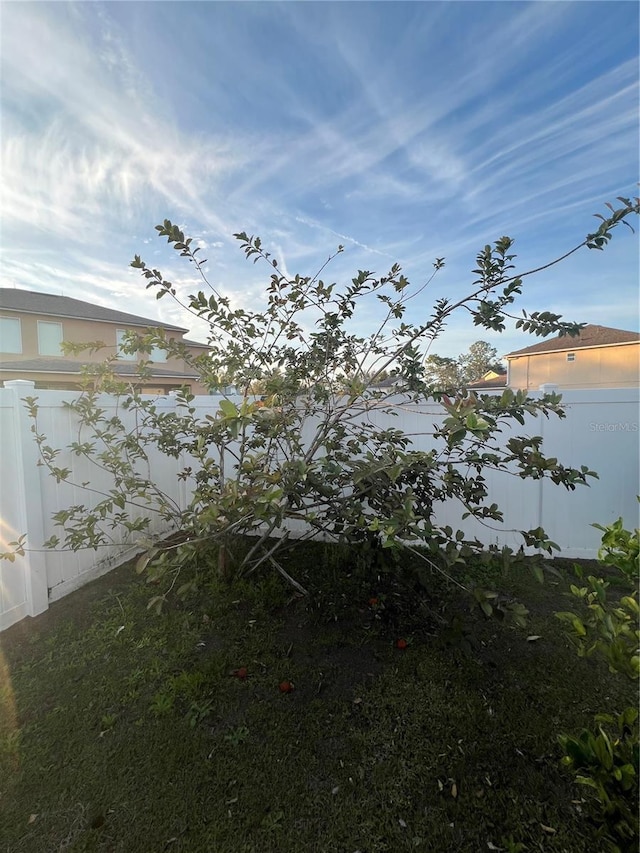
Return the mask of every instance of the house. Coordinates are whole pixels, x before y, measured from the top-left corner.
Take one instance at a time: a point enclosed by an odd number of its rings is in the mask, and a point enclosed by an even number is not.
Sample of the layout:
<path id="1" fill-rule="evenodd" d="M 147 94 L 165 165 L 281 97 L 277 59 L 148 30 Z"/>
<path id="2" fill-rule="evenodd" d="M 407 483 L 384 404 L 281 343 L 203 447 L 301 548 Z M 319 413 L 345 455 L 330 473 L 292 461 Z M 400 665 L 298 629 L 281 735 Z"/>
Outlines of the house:
<path id="1" fill-rule="evenodd" d="M 481 379 L 467 384 L 467 389 L 479 392 L 483 392 L 503 389 L 507 386 L 507 372 L 506 368 L 501 368 L 497 369 L 491 369 L 484 374 Z"/>
<path id="2" fill-rule="evenodd" d="M 586 325 L 578 337 L 559 336 L 510 353 L 505 356 L 508 364 L 508 387 L 513 389 L 534 390 L 547 383 L 557 385 L 559 389 L 639 387 L 640 381 L 640 333 L 621 330 L 598 325 Z"/>
<path id="3" fill-rule="evenodd" d="M 102 363 L 109 356 L 117 355 L 112 367 L 118 376 L 125 378 L 136 374 L 139 360 L 149 360 L 150 377 L 143 384 L 136 382 L 142 393 L 165 394 L 185 386 L 194 394 L 209 394 L 208 388 L 200 382 L 197 373 L 180 359 L 169 357 L 164 350 L 156 349 L 150 354 L 127 354 L 121 349 L 125 332 L 130 331 L 141 334 L 163 328 L 168 339 L 180 340 L 194 356 L 207 353 L 207 345 L 183 338 L 187 329 L 69 297 L 12 288 L 0 288 L 0 380 L 25 379 L 35 381 L 37 388 L 78 390 L 81 386 L 81 367 L 89 363 Z M 80 356 L 65 356 L 60 349 L 63 341 L 74 343 L 104 342 L 105 346 L 95 352 L 84 351 Z"/>

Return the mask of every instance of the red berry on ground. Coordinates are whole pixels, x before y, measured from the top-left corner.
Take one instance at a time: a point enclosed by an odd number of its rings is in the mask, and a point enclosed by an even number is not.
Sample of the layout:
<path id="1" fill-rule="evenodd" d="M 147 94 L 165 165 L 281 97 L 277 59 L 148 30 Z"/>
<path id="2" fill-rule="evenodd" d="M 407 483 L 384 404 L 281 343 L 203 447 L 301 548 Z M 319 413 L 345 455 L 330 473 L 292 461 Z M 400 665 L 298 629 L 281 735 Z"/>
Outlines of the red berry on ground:
<path id="1" fill-rule="evenodd" d="M 396 640 L 396 648 L 403 650 L 407 648 L 408 644 L 406 640 L 402 638 Z"/>
<path id="2" fill-rule="evenodd" d="M 282 681 L 279 685 L 279 689 L 281 693 L 287 694 L 293 692 L 293 684 L 288 681 Z"/>
<path id="3" fill-rule="evenodd" d="M 233 674 L 239 679 L 244 680 L 247 678 L 248 674 L 247 668 L 245 667 L 240 667 L 239 669 L 235 670 L 234 670 Z"/>
<path id="4" fill-rule="evenodd" d="M 369 605 L 372 607 L 374 607 L 378 605 L 379 601 L 377 597 L 373 597 L 369 599 Z"/>

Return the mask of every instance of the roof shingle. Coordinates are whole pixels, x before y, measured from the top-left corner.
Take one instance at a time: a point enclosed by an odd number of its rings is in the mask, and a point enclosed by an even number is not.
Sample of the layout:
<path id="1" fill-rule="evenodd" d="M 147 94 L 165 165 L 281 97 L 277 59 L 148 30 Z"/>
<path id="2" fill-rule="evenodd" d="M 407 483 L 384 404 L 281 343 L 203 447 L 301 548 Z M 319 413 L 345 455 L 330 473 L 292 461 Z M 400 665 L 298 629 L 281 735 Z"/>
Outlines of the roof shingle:
<path id="1" fill-rule="evenodd" d="M 467 384 L 466 388 L 473 390 L 485 390 L 497 388 L 503 388 L 507 386 L 507 372 L 491 379 L 484 379 L 475 381 Z"/>
<path id="2" fill-rule="evenodd" d="M 87 366 L 87 363 L 63 358 L 50 359 L 46 358 L 35 358 L 31 359 L 0 362 L 0 372 L 6 371 L 15 372 L 36 372 L 80 374 L 82 366 Z M 166 377 L 186 379 L 198 379 L 197 373 L 184 373 L 150 364 L 146 366 L 150 371 L 152 377 Z M 134 362 L 116 362 L 111 365 L 115 375 L 128 376 L 136 375 L 138 369 L 138 364 Z"/>
<path id="3" fill-rule="evenodd" d="M 594 324 L 590 324 L 584 327 L 578 337 L 559 336 L 507 354 L 506 358 L 517 356 L 565 350 L 570 350 L 587 347 L 603 346 L 635 342 L 640 341 L 640 333 L 621 330 Z"/>
<path id="4" fill-rule="evenodd" d="M 157 328 L 184 333 L 189 330 L 182 327 L 104 307 L 70 297 L 11 288 L 0 288 L 0 310 L 64 317 Z"/>

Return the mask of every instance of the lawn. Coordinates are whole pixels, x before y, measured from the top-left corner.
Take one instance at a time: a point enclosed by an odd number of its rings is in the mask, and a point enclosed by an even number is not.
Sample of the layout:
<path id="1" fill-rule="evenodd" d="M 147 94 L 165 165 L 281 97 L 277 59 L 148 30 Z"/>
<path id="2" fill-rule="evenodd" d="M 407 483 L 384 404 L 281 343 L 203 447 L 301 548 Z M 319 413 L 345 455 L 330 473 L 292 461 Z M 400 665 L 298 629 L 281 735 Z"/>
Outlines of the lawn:
<path id="1" fill-rule="evenodd" d="M 597 661 L 577 658 L 552 613 L 567 607 L 567 581 L 550 576 L 543 586 L 522 568 L 506 576 L 483 566 L 484 580 L 525 602 L 531 613 L 525 630 L 483 615 L 435 576 L 428 597 L 390 577 L 368 579 L 358 571 L 349 551 L 306 545 L 293 549 L 286 566 L 312 593 L 302 599 L 276 575 L 225 585 L 209 578 L 198 597 L 170 604 L 159 617 L 145 606 L 153 592 L 128 564 L 62 600 L 36 620 L 27 619 L 0 635 L 0 849 L 13 852 L 100 851 L 219 853 L 466 851 L 561 851 L 571 853 L 597 850 L 584 796 L 559 765 L 558 734 L 589 724 L 597 711 L 634 702 L 628 686 Z"/>

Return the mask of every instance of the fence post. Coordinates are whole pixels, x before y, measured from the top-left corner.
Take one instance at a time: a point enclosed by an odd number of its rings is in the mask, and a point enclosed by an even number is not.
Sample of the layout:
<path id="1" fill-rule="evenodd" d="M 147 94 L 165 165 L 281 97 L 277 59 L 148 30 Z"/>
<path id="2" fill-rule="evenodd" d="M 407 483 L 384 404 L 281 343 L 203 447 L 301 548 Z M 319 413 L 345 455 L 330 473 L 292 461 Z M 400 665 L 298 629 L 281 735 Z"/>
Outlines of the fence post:
<path id="1" fill-rule="evenodd" d="M 28 615 L 35 616 L 48 609 L 48 589 L 46 563 L 46 556 L 42 551 L 30 549 L 42 549 L 44 538 L 43 510 L 38 463 L 39 455 L 23 400 L 24 396 L 32 395 L 35 388 L 35 382 L 28 380 L 6 380 L 3 387 L 13 390 L 13 407 L 17 440 L 16 442 L 18 470 L 21 474 L 14 485 L 14 498 L 18 508 L 18 512 L 24 526 L 20 533 L 27 533 L 26 552 L 23 559 Z"/>

